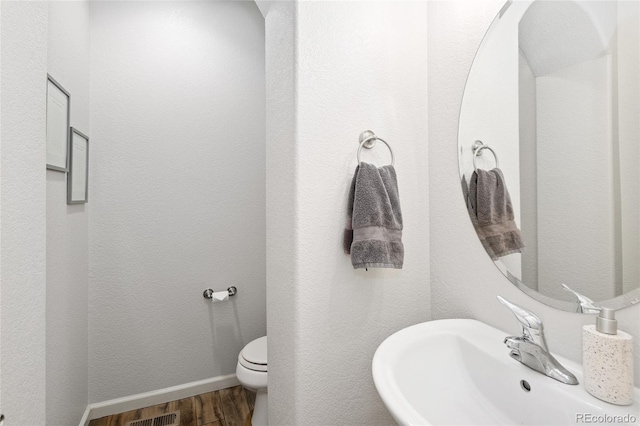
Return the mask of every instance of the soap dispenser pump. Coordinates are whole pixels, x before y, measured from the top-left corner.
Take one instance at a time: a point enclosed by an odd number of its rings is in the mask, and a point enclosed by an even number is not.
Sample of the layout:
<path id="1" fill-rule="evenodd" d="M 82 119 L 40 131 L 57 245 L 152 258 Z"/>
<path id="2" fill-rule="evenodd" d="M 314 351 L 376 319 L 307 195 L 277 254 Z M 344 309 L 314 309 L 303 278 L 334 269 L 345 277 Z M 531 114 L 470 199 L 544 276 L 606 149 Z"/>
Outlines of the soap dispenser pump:
<path id="1" fill-rule="evenodd" d="M 584 325 L 583 330 L 583 353 L 584 385 L 587 391 L 598 399 L 617 405 L 630 405 L 633 401 L 633 347 L 632 336 L 622 331 L 617 331 L 617 321 L 615 317 L 615 310 L 602 307 L 594 325 Z"/>

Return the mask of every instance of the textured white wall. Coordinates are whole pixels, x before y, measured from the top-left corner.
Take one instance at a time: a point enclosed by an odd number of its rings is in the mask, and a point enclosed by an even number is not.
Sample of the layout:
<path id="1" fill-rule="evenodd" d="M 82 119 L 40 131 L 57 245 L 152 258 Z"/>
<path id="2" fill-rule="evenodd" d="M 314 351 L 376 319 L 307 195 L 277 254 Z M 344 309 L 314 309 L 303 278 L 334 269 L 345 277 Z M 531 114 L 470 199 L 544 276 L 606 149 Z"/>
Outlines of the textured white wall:
<path id="1" fill-rule="evenodd" d="M 541 293 L 559 299 L 575 302 L 575 297 L 561 288 L 561 282 L 596 301 L 602 301 L 615 297 L 615 279 L 621 279 L 621 271 L 616 271 L 616 235 L 614 225 L 617 210 L 613 192 L 617 171 L 612 162 L 612 103 L 610 62 L 612 58 L 608 55 L 575 64 L 536 78 L 537 131 L 538 241 L 538 287 Z M 588 170 L 589 177 L 588 192 L 582 178 Z"/>
<path id="2" fill-rule="evenodd" d="M 461 146 L 460 161 L 467 183 L 474 171 L 472 145 L 477 140 L 481 140 L 492 148 L 498 158 L 512 202 L 516 224 L 520 227 L 520 180 L 519 107 L 519 50 L 517 34 L 519 20 L 530 5 L 531 0 L 514 2 L 500 19 L 500 23 L 489 30 L 491 36 L 487 38 L 476 58 L 475 65 L 467 80 L 463 106 L 460 111 L 460 124 L 459 135 Z M 499 258 L 496 264 L 521 279 L 521 253 L 516 253 Z M 476 158 L 476 166 L 481 169 L 491 169 L 496 167 L 496 160 L 490 151 L 484 151 Z"/>
<path id="3" fill-rule="evenodd" d="M 499 294 L 536 312 L 544 320 L 547 339 L 552 351 L 577 361 L 581 361 L 581 325 L 593 323 L 594 317 L 552 309 L 530 298 L 515 288 L 497 269 L 486 254 L 476 236 L 465 208 L 459 184 L 457 164 L 457 142 L 458 114 L 466 77 L 483 35 L 504 3 L 500 0 L 484 0 L 474 1 L 459 0 L 455 1 L 432 1 L 428 3 L 429 94 L 429 143 L 430 213 L 432 314 L 434 318 L 474 318 L 511 333 L 517 333 L 519 329 L 513 315 L 496 301 L 495 296 Z M 640 306 L 633 306 L 617 313 L 620 328 L 636 336 L 640 336 Z M 640 346 L 635 338 L 635 363 L 640 366 Z M 635 384 L 640 383 L 640 369 L 636 369 Z"/>
<path id="4" fill-rule="evenodd" d="M 297 324 L 295 308 L 300 288 L 296 280 L 296 229 L 295 225 L 297 188 L 296 182 L 295 87 L 294 60 L 295 56 L 294 29 L 295 2 L 276 2 L 259 1 L 258 4 L 265 18 L 266 123 L 266 234 L 267 322 L 269 368 L 269 416 L 271 424 L 286 424 L 296 418 L 298 410 L 295 371 L 298 367 L 296 349 Z"/>
<path id="5" fill-rule="evenodd" d="M 624 292 L 637 289 L 640 282 L 640 228 L 640 169 L 637 165 L 640 161 L 640 147 L 637 142 L 640 138 L 640 123 L 637 119 L 640 115 L 640 4 L 636 2 L 619 2 L 618 7 L 619 24 L 617 36 L 617 45 L 613 45 L 614 57 L 614 74 L 617 79 L 617 112 L 618 124 L 620 179 L 621 217 L 622 239 L 622 250 L 623 288 Z"/>
<path id="6" fill-rule="evenodd" d="M 3 47 L 2 42 L 2 4 L 0 1 L 0 74 L 2 71 L 2 56 L 1 52 Z M 2 334 L 2 316 L 0 313 L 0 383 L 2 383 Z M 0 79 L 0 154 L 2 150 L 2 116 L 1 109 L 2 89 L 3 83 Z M 2 191 L 0 187 L 0 250 L 2 250 L 2 216 L 1 212 L 2 204 Z M 2 263 L 0 259 L 0 306 L 2 306 Z M 2 386 L 0 386 L 0 410 L 2 407 Z M 0 160 L 0 177 L 2 172 L 2 163 Z"/>
<path id="7" fill-rule="evenodd" d="M 275 424 L 393 424 L 377 394 L 371 376 L 371 360 L 379 343 L 398 329 L 429 319 L 429 260 L 427 146 L 426 40 L 426 2 L 297 2 L 293 10 L 278 4 L 267 12 L 267 35 L 274 28 L 281 37 L 267 37 L 268 74 L 278 74 L 268 85 L 273 92 L 285 88 L 280 97 L 268 101 L 268 118 L 277 117 L 279 107 L 293 112 L 294 122 L 273 123 L 268 136 L 268 195 L 282 191 L 280 210 L 286 213 L 277 217 L 276 205 L 269 199 L 268 251 L 282 247 L 277 259 L 268 255 L 270 385 L 275 382 L 279 394 L 270 393 L 270 423 Z M 404 223 L 405 264 L 403 270 L 353 270 L 350 260 L 341 249 L 348 189 L 355 167 L 359 133 L 369 127 L 390 143 L 395 153 Z M 363 155 L 363 159 L 386 165 L 389 154 L 382 143 Z M 283 151 L 282 171 L 271 167 Z M 278 380 L 288 374 L 285 387 Z M 286 180 L 288 175 L 295 178 L 293 186 Z"/>
<path id="8" fill-rule="evenodd" d="M 265 145 L 264 20 L 253 2 L 202 2 L 91 2 L 91 184 L 90 189 L 89 400 L 93 402 L 234 372 L 238 353 L 247 342 L 265 334 Z M 225 289 L 232 284 L 238 287 L 238 294 L 231 302 L 213 305 L 201 297 L 204 288 Z"/>
<path id="9" fill-rule="evenodd" d="M 47 170 L 47 294 L 46 319 L 47 323 L 46 372 L 46 417 L 48 425 L 69 425 L 78 423 L 87 405 L 88 385 L 88 310 L 87 306 L 88 274 L 88 205 L 66 205 L 66 173 Z M 89 121 L 89 1 L 54 1 L 49 3 L 48 71 L 71 95 L 71 126 L 90 136 Z"/>
<path id="10" fill-rule="evenodd" d="M 0 356 L 0 368 L 2 375 L 0 405 L 8 425 L 45 425 L 45 351 L 46 219 L 45 139 L 46 127 L 47 18 L 49 6 L 44 2 L 2 2 L 1 20 L 1 125 L 0 197 L 2 201 L 0 212 L 1 228 L 0 241 L 1 295 L 0 310 L 2 345 Z"/>
<path id="11" fill-rule="evenodd" d="M 538 260 L 537 229 L 538 225 L 537 214 L 537 188 L 536 105 L 536 90 L 535 77 L 525 58 L 520 53 L 519 58 L 519 128 L 520 150 L 520 186 L 521 230 L 526 237 L 526 250 L 521 254 L 522 264 L 522 281 L 535 290 L 538 288 Z"/>
<path id="12" fill-rule="evenodd" d="M 520 46 L 532 69 L 536 76 L 552 73 L 566 67 L 601 56 L 608 51 L 611 40 L 612 33 L 616 26 L 616 17 L 617 1 L 559 1 L 545 2 L 533 2 L 520 22 Z"/>

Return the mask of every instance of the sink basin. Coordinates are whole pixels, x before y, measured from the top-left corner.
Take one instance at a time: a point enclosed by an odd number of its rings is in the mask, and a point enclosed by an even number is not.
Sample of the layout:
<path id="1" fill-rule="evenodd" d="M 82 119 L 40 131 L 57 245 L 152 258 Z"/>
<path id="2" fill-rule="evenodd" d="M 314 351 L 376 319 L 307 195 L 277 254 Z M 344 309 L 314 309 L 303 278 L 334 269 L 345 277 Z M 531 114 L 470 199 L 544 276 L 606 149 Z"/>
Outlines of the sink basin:
<path id="1" fill-rule="evenodd" d="M 581 384 L 575 386 L 563 384 L 539 373 L 510 358 L 503 340 L 509 334 L 475 320 L 453 319 L 426 322 L 403 329 L 388 337 L 378 348 L 373 359 L 372 372 L 376 388 L 386 406 L 398 424 L 417 425 L 567 425 L 596 423 L 617 424 L 636 424 L 640 419 L 640 390 L 635 389 L 634 405 L 618 406 L 604 402 L 588 394 Z M 581 365 L 554 354 L 558 361 L 573 373 L 582 382 Z M 598 416 L 610 416 L 605 419 L 593 420 Z"/>

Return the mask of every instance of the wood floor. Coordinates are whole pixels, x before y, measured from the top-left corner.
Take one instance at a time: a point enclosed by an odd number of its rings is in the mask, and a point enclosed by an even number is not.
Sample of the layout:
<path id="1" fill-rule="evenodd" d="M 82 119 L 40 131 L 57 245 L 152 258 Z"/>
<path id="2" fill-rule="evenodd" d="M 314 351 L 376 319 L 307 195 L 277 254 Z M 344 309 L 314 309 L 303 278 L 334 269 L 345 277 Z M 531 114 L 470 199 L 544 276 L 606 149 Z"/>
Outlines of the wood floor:
<path id="1" fill-rule="evenodd" d="M 180 410 L 180 426 L 250 426 L 255 399 L 255 393 L 247 390 L 240 386 L 225 389 L 167 403 L 92 420 L 88 426 L 124 426 L 127 422 L 155 416 Z"/>

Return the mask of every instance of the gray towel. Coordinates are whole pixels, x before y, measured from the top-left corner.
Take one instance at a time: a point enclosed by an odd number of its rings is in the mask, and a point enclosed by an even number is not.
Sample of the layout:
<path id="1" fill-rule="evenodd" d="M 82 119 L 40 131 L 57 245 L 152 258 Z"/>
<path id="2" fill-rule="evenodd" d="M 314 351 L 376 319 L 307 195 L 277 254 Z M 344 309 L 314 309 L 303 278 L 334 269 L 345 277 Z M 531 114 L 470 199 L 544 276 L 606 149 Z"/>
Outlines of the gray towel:
<path id="1" fill-rule="evenodd" d="M 492 259 L 496 260 L 500 257 L 510 254 L 523 252 L 524 246 L 522 236 L 514 221 L 513 208 L 502 171 L 497 168 L 488 171 L 479 169 L 472 174 L 468 195 L 468 207 L 471 218 L 477 233 L 485 249 Z"/>
<path id="2" fill-rule="evenodd" d="M 344 236 L 343 247 L 346 253 L 351 254 L 351 258 L 354 269 L 363 268 L 392 268 L 401 269 L 403 264 L 404 250 L 401 239 L 402 235 L 402 216 L 400 207 L 397 180 L 395 169 L 390 165 L 377 168 L 373 165 L 363 162 L 356 168 L 349 195 L 348 206 L 348 218 Z"/>

